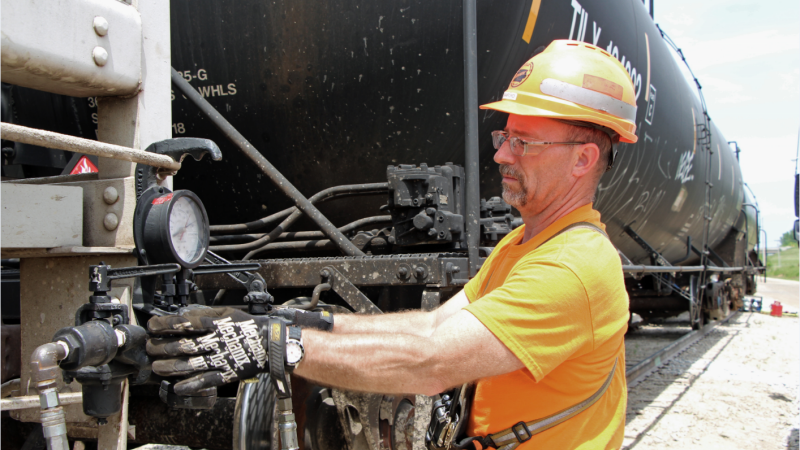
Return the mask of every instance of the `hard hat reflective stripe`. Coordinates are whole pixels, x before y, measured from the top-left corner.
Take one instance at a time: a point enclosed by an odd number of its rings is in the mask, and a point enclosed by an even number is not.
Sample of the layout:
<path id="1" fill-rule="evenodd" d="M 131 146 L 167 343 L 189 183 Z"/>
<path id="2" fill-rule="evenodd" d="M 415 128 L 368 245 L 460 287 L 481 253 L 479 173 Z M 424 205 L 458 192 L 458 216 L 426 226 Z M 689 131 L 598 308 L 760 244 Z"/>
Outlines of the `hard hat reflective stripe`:
<path id="1" fill-rule="evenodd" d="M 605 112 L 617 117 L 634 122 L 636 118 L 636 113 L 637 107 L 598 92 L 594 91 L 568 83 L 550 78 L 542 80 L 540 87 L 541 92 L 545 94 Z"/>

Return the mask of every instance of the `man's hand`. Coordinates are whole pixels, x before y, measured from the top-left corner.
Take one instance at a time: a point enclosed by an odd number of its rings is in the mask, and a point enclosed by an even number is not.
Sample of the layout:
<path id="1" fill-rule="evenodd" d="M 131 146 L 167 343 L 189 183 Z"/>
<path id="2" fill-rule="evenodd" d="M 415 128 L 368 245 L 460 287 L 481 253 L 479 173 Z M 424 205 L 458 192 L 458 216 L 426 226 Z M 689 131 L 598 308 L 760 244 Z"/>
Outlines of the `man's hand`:
<path id="1" fill-rule="evenodd" d="M 266 333 L 269 322 L 282 320 L 267 316 L 257 317 L 233 308 L 213 308 L 201 307 L 182 311 L 180 315 L 153 317 L 148 322 L 148 328 L 151 334 L 184 336 L 180 337 L 152 338 L 146 344 L 147 353 L 155 357 L 170 357 L 153 361 L 153 371 L 160 376 L 180 376 L 200 373 L 175 385 L 175 392 L 181 396 L 199 390 L 253 377 L 257 374 L 269 370 Z"/>

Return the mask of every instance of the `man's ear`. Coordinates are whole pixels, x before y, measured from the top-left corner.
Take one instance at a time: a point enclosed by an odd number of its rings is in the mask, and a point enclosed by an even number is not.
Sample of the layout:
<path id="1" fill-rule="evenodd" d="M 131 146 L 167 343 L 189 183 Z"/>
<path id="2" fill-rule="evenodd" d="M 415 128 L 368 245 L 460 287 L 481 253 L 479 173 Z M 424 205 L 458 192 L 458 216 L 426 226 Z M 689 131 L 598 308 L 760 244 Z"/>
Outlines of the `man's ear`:
<path id="1" fill-rule="evenodd" d="M 595 143 L 587 143 L 577 146 L 576 157 L 576 161 L 573 167 L 572 174 L 576 177 L 582 177 L 590 173 L 594 172 L 597 165 L 600 154 L 600 149 Z"/>

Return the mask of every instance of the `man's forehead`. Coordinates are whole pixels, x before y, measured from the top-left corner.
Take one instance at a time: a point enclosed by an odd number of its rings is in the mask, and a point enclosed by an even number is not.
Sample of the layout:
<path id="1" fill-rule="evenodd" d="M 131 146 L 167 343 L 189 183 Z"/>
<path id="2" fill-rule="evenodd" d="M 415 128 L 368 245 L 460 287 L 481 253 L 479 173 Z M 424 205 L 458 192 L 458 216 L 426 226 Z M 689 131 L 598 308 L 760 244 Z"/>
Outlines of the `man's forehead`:
<path id="1" fill-rule="evenodd" d="M 564 125 L 555 120 L 547 118 L 534 116 L 523 116 L 511 114 L 504 130 L 509 133 L 516 136 L 539 137 L 545 134 L 558 133 L 563 131 Z"/>

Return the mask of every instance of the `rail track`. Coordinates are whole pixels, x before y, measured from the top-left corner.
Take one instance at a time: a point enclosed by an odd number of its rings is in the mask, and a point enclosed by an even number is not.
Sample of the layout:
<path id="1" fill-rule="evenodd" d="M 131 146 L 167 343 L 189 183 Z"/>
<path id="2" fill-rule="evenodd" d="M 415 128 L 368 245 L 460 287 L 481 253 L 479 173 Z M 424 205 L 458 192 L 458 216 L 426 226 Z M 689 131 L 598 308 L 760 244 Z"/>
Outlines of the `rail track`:
<path id="1" fill-rule="evenodd" d="M 724 319 L 705 324 L 703 328 L 698 330 L 691 330 L 688 322 L 668 321 L 657 324 L 649 324 L 645 327 L 639 328 L 629 333 L 625 338 L 626 350 L 626 375 L 628 390 L 640 383 L 649 375 L 670 360 L 684 351 L 703 338 L 719 325 L 726 323 L 739 313 L 734 311 Z M 642 357 L 638 355 L 644 352 L 646 356 Z"/>

